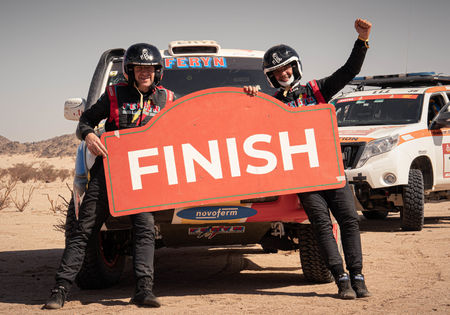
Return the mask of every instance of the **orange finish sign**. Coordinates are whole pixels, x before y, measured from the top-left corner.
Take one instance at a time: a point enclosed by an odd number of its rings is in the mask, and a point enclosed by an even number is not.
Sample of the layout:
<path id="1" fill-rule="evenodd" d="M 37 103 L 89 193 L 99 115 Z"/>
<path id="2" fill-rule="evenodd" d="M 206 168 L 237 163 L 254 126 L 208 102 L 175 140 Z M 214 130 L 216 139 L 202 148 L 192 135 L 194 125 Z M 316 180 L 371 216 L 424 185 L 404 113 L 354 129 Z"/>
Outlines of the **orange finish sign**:
<path id="1" fill-rule="evenodd" d="M 200 91 L 187 95 L 161 111 L 146 126 L 104 133 L 101 138 L 109 154 L 104 160 L 110 210 L 112 216 L 118 216 L 174 208 L 285 194 L 342 187 L 345 181 L 334 107 L 329 104 L 298 108 L 291 108 L 262 92 L 256 97 L 247 96 L 240 88 L 216 88 Z"/>

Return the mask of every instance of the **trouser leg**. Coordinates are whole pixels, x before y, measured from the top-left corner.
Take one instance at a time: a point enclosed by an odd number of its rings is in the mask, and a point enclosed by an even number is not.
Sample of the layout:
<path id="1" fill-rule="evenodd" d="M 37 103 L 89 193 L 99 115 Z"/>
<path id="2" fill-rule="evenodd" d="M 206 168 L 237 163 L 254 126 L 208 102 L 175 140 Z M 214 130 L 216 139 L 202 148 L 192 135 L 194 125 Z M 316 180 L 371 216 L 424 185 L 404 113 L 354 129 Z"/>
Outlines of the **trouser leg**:
<path id="1" fill-rule="evenodd" d="M 154 250 L 155 238 L 154 219 L 152 213 L 145 212 L 137 214 L 131 216 L 133 227 L 133 254 L 134 270 L 136 281 L 136 287 L 134 295 L 130 302 L 141 306 L 160 307 L 161 305 L 160 301 L 157 299 L 153 293 L 153 278 Z"/>
<path id="2" fill-rule="evenodd" d="M 97 159 L 91 171 L 91 179 L 86 194 L 80 207 L 79 216 L 77 222 L 71 222 L 76 226 L 66 236 L 66 245 L 61 260 L 60 265 L 55 276 L 57 285 L 62 285 L 68 290 L 73 282 L 82 265 L 85 255 L 87 244 L 92 235 L 98 231 L 105 220 L 108 212 L 107 196 L 103 165 L 101 159 Z"/>
<path id="3" fill-rule="evenodd" d="M 346 265 L 351 274 L 361 273 L 363 265 L 362 264 L 362 253 L 358 217 L 354 203 L 353 194 L 347 183 L 343 188 L 325 191 L 330 209 L 333 215 L 336 219 L 339 225 L 341 234 L 341 238 Z"/>
<path id="4" fill-rule="evenodd" d="M 332 223 L 328 209 L 328 205 L 322 190 L 318 192 L 299 193 L 299 198 L 307 214 L 310 221 L 322 255 L 326 264 L 335 277 L 343 272 L 343 262 L 335 239 L 333 235 Z"/>
<path id="5" fill-rule="evenodd" d="M 148 212 L 145 212 L 137 214 L 131 216 L 133 227 L 133 253 L 134 269 L 136 280 L 147 276 L 153 283 L 154 263 L 155 230 L 153 214 Z"/>

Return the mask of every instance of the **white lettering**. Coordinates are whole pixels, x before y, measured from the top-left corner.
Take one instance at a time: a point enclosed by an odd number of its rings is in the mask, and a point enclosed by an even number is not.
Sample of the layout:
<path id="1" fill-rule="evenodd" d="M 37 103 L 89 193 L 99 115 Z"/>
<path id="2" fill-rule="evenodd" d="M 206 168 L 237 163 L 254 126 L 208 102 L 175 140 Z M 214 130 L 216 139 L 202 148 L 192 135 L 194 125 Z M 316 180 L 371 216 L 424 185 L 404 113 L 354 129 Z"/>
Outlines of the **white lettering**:
<path id="1" fill-rule="evenodd" d="M 182 144 L 182 149 L 187 182 L 196 182 L 196 177 L 194 165 L 194 161 L 196 162 L 204 169 L 215 179 L 222 179 L 222 171 L 218 143 L 217 139 L 208 141 L 211 161 L 208 160 L 195 149 L 190 143 Z"/>
<path id="2" fill-rule="evenodd" d="M 173 146 L 166 146 L 162 149 L 164 149 L 165 158 L 165 162 L 168 180 L 168 185 L 173 185 L 178 184 L 178 180 L 176 167 L 174 153 Z"/>
<path id="3" fill-rule="evenodd" d="M 181 144 L 181 148 L 186 175 L 186 179 L 188 183 L 196 182 L 197 178 L 194 161 L 215 179 L 223 179 L 223 174 L 219 149 L 218 140 L 208 140 L 209 152 L 209 159 L 201 154 L 198 150 L 188 143 Z M 309 161 L 309 168 L 319 167 L 319 162 L 314 130 L 315 129 L 305 129 L 306 144 L 296 145 L 291 145 L 288 132 L 279 132 L 281 155 L 285 172 L 294 169 L 292 155 L 302 153 L 307 153 Z M 247 156 L 266 161 L 265 165 L 259 166 L 248 164 L 245 171 L 250 174 L 260 175 L 272 172 L 277 166 L 277 156 L 270 151 L 265 150 L 255 149 L 256 143 L 261 142 L 270 144 L 272 136 L 267 134 L 257 134 L 249 136 L 244 142 L 242 149 Z M 139 166 L 139 158 L 154 156 L 158 156 L 158 148 L 151 148 L 146 149 L 133 151 L 128 152 L 128 156 L 131 178 L 132 190 L 138 190 L 142 189 L 142 175 L 159 173 L 158 165 Z M 174 147 L 169 145 L 163 147 L 168 185 L 176 185 L 179 183 L 175 158 Z M 240 162 L 236 138 L 227 138 L 226 143 L 231 177 L 237 177 L 241 176 Z"/>
<path id="4" fill-rule="evenodd" d="M 235 138 L 227 138 L 226 140 L 228 152 L 229 162 L 232 177 L 236 177 L 241 176 L 240 168 L 237 149 L 236 140 Z"/>
<path id="5" fill-rule="evenodd" d="M 267 164 L 263 166 L 254 166 L 249 164 L 246 169 L 247 173 L 259 175 L 261 174 L 265 174 L 269 173 L 274 170 L 277 164 L 277 159 L 275 155 L 271 152 L 262 150 L 257 150 L 252 146 L 257 142 L 263 142 L 270 143 L 271 139 L 271 136 L 266 134 L 257 134 L 249 137 L 244 141 L 244 151 L 248 156 L 266 160 Z"/>
<path id="6" fill-rule="evenodd" d="M 288 132 L 279 132 L 280 143 L 283 162 L 284 166 L 284 170 L 288 171 L 293 169 L 292 155 L 299 153 L 308 153 L 309 165 L 311 168 L 319 166 L 319 163 L 317 150 L 314 132 L 314 129 L 305 129 L 306 144 L 302 145 L 295 145 L 291 146 L 290 144 Z"/>
<path id="7" fill-rule="evenodd" d="M 132 188 L 133 190 L 137 190 L 142 189 L 142 185 L 141 176 L 147 174 L 158 173 L 158 166 L 154 165 L 143 167 L 139 167 L 139 158 L 144 157 L 150 156 L 154 156 L 158 155 L 158 148 L 151 148 L 149 149 L 140 150 L 132 151 L 128 152 L 129 165 L 130 169 Z"/>

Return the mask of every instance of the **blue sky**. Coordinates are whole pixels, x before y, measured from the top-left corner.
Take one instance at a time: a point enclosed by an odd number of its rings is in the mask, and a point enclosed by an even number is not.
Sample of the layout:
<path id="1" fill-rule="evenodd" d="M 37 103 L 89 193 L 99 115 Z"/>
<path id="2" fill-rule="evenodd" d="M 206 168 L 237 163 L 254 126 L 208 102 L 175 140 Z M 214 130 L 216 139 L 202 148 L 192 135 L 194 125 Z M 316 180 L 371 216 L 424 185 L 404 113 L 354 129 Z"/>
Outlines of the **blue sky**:
<path id="1" fill-rule="evenodd" d="M 450 41 L 448 35 L 450 28 L 450 1 L 446 0 L 385 0 L 311 1 L 287 0 L 268 1 L 264 0 L 192 1 L 84 0 L 71 1 L 61 0 L 0 0 L 1 69 L 0 84 L 0 135 L 14 141 L 27 142 L 42 140 L 74 132 L 77 123 L 63 119 L 63 106 L 65 99 L 73 97 L 86 97 L 93 71 L 102 52 L 111 48 L 126 47 L 137 42 L 149 42 L 162 49 L 172 40 L 207 39 L 217 40 L 222 47 L 265 50 L 276 44 L 284 43 L 296 49 L 302 60 L 305 81 L 329 75 L 346 61 L 357 35 L 352 25 L 358 16 L 370 20 L 373 24 L 370 41 L 371 47 L 360 75 L 386 74 L 425 71 L 433 71 L 450 75 Z"/>

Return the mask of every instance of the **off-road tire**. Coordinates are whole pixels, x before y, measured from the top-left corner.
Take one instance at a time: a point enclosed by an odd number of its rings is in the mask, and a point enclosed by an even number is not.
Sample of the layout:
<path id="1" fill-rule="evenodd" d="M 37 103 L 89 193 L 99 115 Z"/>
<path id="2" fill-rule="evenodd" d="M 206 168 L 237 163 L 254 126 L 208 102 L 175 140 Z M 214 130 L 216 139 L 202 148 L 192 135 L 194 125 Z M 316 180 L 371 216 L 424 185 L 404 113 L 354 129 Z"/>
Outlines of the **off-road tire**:
<path id="1" fill-rule="evenodd" d="M 94 234 L 88 244 L 84 261 L 82 267 L 75 280 L 77 286 L 81 289 L 101 289 L 110 287 L 118 283 L 122 274 L 124 269 L 126 256 L 120 253 L 119 244 L 114 241 L 114 235 L 115 231 L 101 231 Z"/>
<path id="2" fill-rule="evenodd" d="M 365 218 L 369 220 L 382 220 L 386 218 L 388 214 L 388 211 L 375 210 L 369 211 L 367 210 L 365 210 L 361 212 Z"/>
<path id="3" fill-rule="evenodd" d="M 420 170 L 416 169 L 410 169 L 409 174 L 408 185 L 403 187 L 403 201 L 404 205 L 401 214 L 401 226 L 404 231 L 418 231 L 422 230 L 424 222 L 424 187 L 423 176 Z"/>
<path id="4" fill-rule="evenodd" d="M 335 281 L 331 273 L 327 267 L 321 255 L 319 250 L 318 243 L 314 235 L 312 228 L 310 224 L 302 224 L 299 228 L 299 241 L 300 257 L 301 265 L 305 279 L 311 282 L 318 283 L 329 283 Z"/>

